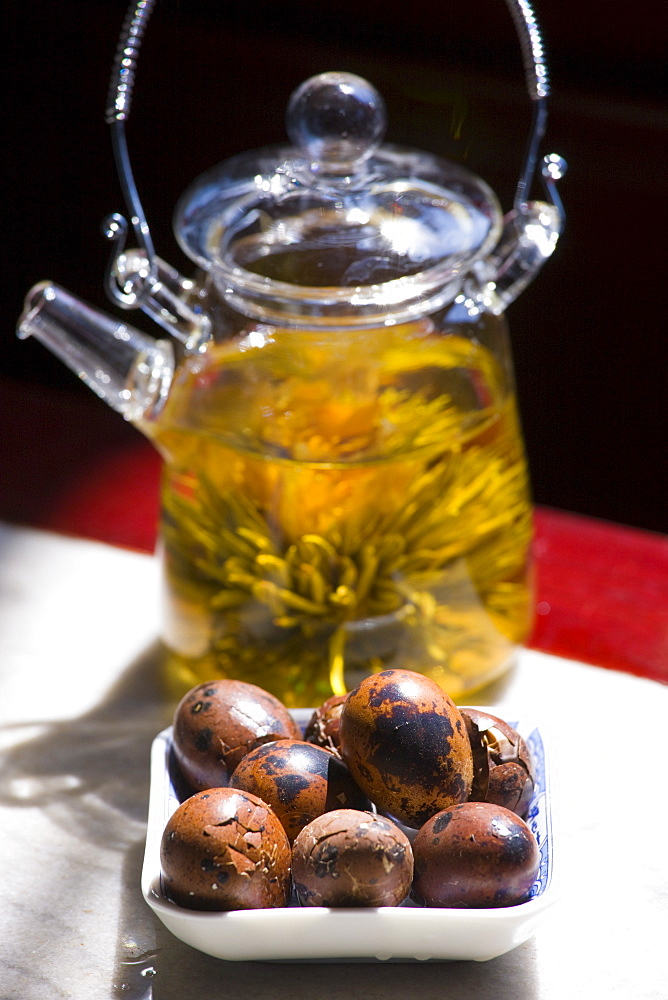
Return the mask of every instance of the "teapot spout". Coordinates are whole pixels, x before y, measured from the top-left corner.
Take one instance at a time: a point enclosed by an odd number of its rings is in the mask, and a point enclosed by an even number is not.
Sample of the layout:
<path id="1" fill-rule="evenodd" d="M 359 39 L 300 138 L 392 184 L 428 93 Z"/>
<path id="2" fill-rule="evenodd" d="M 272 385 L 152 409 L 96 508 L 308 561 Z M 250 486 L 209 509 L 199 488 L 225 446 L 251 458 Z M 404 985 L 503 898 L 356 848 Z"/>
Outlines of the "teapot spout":
<path id="1" fill-rule="evenodd" d="M 97 395 L 131 422 L 138 423 L 152 420 L 160 413 L 169 392 L 174 372 L 174 352 L 170 341 L 157 340 L 87 304 L 54 283 L 44 281 L 34 286 L 26 297 L 24 310 L 19 320 L 17 333 L 21 340 L 33 335 L 88 385 Z"/>

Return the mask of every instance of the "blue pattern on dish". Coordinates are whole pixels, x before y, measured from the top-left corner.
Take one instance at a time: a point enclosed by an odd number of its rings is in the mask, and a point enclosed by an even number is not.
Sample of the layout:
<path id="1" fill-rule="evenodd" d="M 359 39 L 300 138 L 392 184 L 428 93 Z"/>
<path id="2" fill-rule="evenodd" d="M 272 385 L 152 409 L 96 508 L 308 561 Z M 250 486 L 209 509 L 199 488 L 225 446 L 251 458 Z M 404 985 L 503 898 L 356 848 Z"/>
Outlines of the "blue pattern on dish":
<path id="1" fill-rule="evenodd" d="M 525 738 L 531 753 L 535 771 L 535 780 L 534 795 L 526 819 L 527 824 L 536 838 L 539 847 L 541 858 L 538 875 L 530 893 L 530 899 L 540 895 L 548 888 L 551 877 L 551 825 L 546 803 L 547 783 L 546 765 L 544 747 L 539 731 L 535 729 Z"/>

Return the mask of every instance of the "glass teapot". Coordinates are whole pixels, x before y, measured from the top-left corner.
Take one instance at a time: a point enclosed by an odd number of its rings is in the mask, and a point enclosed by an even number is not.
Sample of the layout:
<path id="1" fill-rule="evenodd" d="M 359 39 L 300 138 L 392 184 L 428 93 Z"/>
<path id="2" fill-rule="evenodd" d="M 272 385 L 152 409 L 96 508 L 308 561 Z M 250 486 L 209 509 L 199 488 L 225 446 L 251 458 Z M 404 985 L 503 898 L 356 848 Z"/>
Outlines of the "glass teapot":
<path id="1" fill-rule="evenodd" d="M 547 80 L 538 28 L 527 0 L 507 0 L 519 34 L 535 117 L 513 209 L 504 217 L 492 190 L 466 169 L 427 154 L 384 144 L 384 101 L 369 83 L 348 73 L 325 73 L 303 83 L 290 98 L 286 124 L 291 144 L 233 157 L 194 182 L 176 207 L 175 230 L 179 243 L 199 269 L 187 280 L 156 256 L 132 176 L 124 135 L 139 48 L 153 3 L 142 0 L 129 8 L 112 76 L 108 118 L 137 246 L 124 249 L 129 226 L 119 214 L 107 220 L 107 233 L 115 242 L 107 283 L 113 300 L 126 309 L 141 308 L 169 334 L 158 340 L 82 302 L 50 282 L 30 290 L 17 332 L 37 337 L 104 399 L 147 435 L 164 458 L 160 536 L 165 598 L 164 639 L 173 693 L 221 675 L 258 683 L 293 707 L 318 704 L 375 671 L 398 667 L 424 672 L 460 700 L 504 673 L 532 624 L 531 507 L 503 309 L 528 284 L 554 248 L 564 219 L 555 186 L 566 165 L 554 154 L 541 163 L 548 201 L 527 200 L 544 130 Z"/>

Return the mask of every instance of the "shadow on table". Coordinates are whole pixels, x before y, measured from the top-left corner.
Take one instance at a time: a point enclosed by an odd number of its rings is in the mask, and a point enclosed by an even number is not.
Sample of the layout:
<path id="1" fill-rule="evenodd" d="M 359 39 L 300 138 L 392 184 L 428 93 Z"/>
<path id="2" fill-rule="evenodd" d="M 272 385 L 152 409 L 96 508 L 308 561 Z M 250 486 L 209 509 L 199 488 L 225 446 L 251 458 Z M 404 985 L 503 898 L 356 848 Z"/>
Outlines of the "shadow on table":
<path id="1" fill-rule="evenodd" d="M 5 859 L 8 883 L 2 888 L 9 920 L 3 944 L 3 971 L 12 978 L 0 994 L 30 1000 L 64 994 L 76 1000 L 91 1000 L 116 995 L 109 970 L 115 963 L 118 898 L 137 896 L 143 905 L 138 883 L 121 882 L 125 854 L 141 851 L 145 836 L 149 781 L 149 754 L 152 738 L 168 722 L 171 711 L 161 690 L 162 652 L 157 643 L 132 662 L 98 705 L 76 718 L 59 721 L 34 720 L 0 727 L 2 766 L 0 773 L 0 804 L 3 814 L 3 839 L 16 846 L 15 855 Z M 152 916 L 145 905 L 146 915 L 137 935 L 141 939 L 154 933 Z M 24 719 L 30 720 L 31 677 L 24 679 Z M 23 864 L 15 879 L 10 865 Z M 35 956 L 46 956 L 42 963 Z"/>
<path id="2" fill-rule="evenodd" d="M 148 794 L 150 744 L 156 733 L 170 721 L 171 711 L 161 689 L 163 652 L 157 642 L 126 669 L 101 703 L 89 712 L 77 718 L 53 722 L 28 721 L 0 728 L 5 750 L 0 789 L 0 804 L 15 807 L 41 807 L 53 822 L 84 838 L 88 843 L 122 847 L 135 838 L 136 824 L 145 825 Z M 31 683 L 26 680 L 26 717 L 29 711 Z"/>
<path id="3" fill-rule="evenodd" d="M 407 962 L 263 963 L 222 961 L 200 953 L 179 941 L 156 921 L 154 947 L 135 957 L 119 958 L 116 990 L 111 995 L 116 1000 L 183 1000 L 200 997 L 204 1000 L 277 1000 L 347 1000 L 357 997 L 367 1000 L 405 1000 L 412 996 L 433 1000 L 466 996 L 481 1000 L 502 1000 L 513 997 L 534 1000 L 539 996 L 539 989 L 534 941 L 529 941 L 508 954 L 487 962 L 413 963 Z M 128 888 L 121 920 L 119 940 L 121 944 L 133 927 L 141 926 L 144 917 L 137 910 L 138 893 L 129 889 L 139 885 L 143 852 L 138 846 L 128 852 L 123 880 Z"/>
<path id="4" fill-rule="evenodd" d="M 0 734 L 7 749 L 0 784 L 0 804 L 16 809 L 37 807 L 81 845 L 77 863 L 88 872 L 98 853 L 117 851 L 122 870 L 114 977 L 107 993 L 111 1000 L 188 1000 L 196 995 L 209 1000 L 283 1000 L 310 1000 L 319 996 L 337 1000 L 363 994 L 366 998 L 405 997 L 417 990 L 425 1000 L 459 994 L 462 989 L 479 1000 L 518 996 L 528 1000 L 538 995 L 532 942 L 488 963 L 231 963 L 207 957 L 178 941 L 157 921 L 142 898 L 140 886 L 149 785 L 149 760 L 151 740 L 170 720 L 172 708 L 162 690 L 162 651 L 157 643 L 130 665 L 100 704 L 81 717 L 63 722 L 30 723 L 2 728 Z M 78 874 L 73 872 L 57 903 L 63 912 L 77 908 Z"/>

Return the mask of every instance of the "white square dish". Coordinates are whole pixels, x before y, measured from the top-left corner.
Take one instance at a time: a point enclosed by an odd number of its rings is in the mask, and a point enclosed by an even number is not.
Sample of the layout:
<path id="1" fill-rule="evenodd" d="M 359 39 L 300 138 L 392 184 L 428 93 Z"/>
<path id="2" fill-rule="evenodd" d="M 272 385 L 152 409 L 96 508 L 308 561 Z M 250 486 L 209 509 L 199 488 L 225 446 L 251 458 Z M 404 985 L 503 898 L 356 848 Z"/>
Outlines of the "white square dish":
<path id="1" fill-rule="evenodd" d="M 515 726 L 530 746 L 536 769 L 536 789 L 526 821 L 537 839 L 541 855 L 540 869 L 529 900 L 516 906 L 488 909 L 422 908 L 409 900 L 397 907 L 331 909 L 322 907 L 301 907 L 296 903 L 285 908 L 215 912 L 187 910 L 170 901 L 161 890 L 160 845 L 165 824 L 180 803 L 174 786 L 171 755 L 171 727 L 158 734 L 153 743 L 151 754 L 151 779 L 147 835 L 141 887 L 145 900 L 169 931 L 183 942 L 213 957 L 237 961 L 365 961 L 490 960 L 511 950 L 533 936 L 540 918 L 556 898 L 550 778 L 545 745 L 539 729 L 529 721 L 513 719 L 506 711 L 503 716 Z M 310 718 L 311 710 L 294 711 L 295 719 L 302 725 Z"/>

